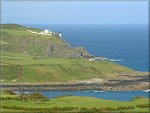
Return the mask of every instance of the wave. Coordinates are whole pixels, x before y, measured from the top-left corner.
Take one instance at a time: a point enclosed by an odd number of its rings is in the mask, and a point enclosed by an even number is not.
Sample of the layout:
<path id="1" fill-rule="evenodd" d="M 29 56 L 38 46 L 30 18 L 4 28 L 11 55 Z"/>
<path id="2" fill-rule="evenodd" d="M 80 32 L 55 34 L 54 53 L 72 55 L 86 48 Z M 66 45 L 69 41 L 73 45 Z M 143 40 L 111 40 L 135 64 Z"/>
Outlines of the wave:
<path id="1" fill-rule="evenodd" d="M 148 90 L 143 90 L 143 92 L 150 92 L 150 89 L 146 89 Z"/>
<path id="2" fill-rule="evenodd" d="M 123 61 L 123 59 L 110 59 L 111 62 L 115 62 L 118 61 L 116 62 Z"/>
<path id="3" fill-rule="evenodd" d="M 95 90 L 87 90 L 85 91 L 82 92 L 103 92 L 105 91 Z"/>
<path id="4" fill-rule="evenodd" d="M 101 91 L 96 90 L 94 91 L 92 92 L 103 92 L 105 91 Z"/>
<path id="5" fill-rule="evenodd" d="M 22 93 L 26 94 L 31 93 L 27 91 L 23 92 L 19 91 L 15 91 L 16 94 L 22 94 Z"/>

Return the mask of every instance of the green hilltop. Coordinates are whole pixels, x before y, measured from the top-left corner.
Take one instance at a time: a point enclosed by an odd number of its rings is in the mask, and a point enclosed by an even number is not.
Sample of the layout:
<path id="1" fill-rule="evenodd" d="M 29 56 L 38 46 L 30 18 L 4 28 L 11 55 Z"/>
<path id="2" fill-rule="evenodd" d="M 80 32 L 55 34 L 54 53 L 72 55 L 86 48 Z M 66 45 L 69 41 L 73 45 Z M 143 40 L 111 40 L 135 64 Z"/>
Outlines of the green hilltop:
<path id="1" fill-rule="evenodd" d="M 31 83 L 38 82 L 59 82 L 73 80 L 78 80 L 94 78 L 103 78 L 105 79 L 114 78 L 116 74 L 129 74 L 136 73 L 131 69 L 123 66 L 117 65 L 119 64 L 103 61 L 89 61 L 83 58 L 83 55 L 90 56 L 90 54 L 84 48 L 80 47 L 76 47 L 74 48 L 69 45 L 63 38 L 59 37 L 57 33 L 53 33 L 52 35 L 47 35 L 35 34 L 28 31 L 29 30 L 36 32 L 41 32 L 41 30 L 39 29 L 30 28 L 19 25 L 13 24 L 1 24 L 1 40 L 0 44 L 1 48 L 1 57 L 2 77 L 1 82 L 27 82 Z"/>
<path id="2" fill-rule="evenodd" d="M 31 28 L 29 28 L 22 26 L 14 24 L 2 24 L 1 27 L 1 36 L 2 40 L 1 41 L 1 45 L 3 45 L 3 49 L 7 51 L 22 53 L 29 54 L 27 55 L 40 56 L 52 57 L 57 58 L 55 57 L 62 58 L 80 58 L 82 54 L 88 55 L 87 51 L 84 48 L 80 47 L 76 48 L 72 48 L 63 38 L 59 37 L 57 33 L 53 33 L 52 35 L 45 35 L 32 33 L 27 30 L 29 30 L 40 33 L 42 30 Z"/>

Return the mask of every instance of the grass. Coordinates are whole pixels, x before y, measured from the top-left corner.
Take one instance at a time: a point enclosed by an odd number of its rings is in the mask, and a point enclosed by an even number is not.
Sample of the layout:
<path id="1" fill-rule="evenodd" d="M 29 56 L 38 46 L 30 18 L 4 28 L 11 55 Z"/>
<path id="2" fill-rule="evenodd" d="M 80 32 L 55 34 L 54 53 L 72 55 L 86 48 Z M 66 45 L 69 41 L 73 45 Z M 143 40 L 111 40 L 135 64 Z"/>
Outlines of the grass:
<path id="1" fill-rule="evenodd" d="M 108 78 L 115 77 L 114 74 L 129 73 L 133 73 L 135 72 L 131 69 L 127 68 L 114 63 L 99 61 L 101 62 L 89 62 L 88 60 L 82 59 L 78 57 L 78 59 L 70 59 L 69 60 L 68 55 L 74 56 L 78 55 L 82 52 L 88 54 L 87 52 L 78 47 L 79 48 L 70 48 L 68 43 L 67 43 L 57 36 L 53 35 L 47 35 L 49 36 L 30 33 L 28 30 L 31 29 L 29 30 L 40 32 L 40 30 L 38 29 L 29 28 L 22 26 L 14 24 L 4 24 L 1 29 L 2 37 L 2 39 L 0 45 L 0 46 L 4 49 L 0 51 L 1 53 L 2 79 L 1 82 L 27 82 L 31 83 L 40 82 L 51 82 L 58 81 L 56 82 L 62 81 L 79 80 L 93 78 L 97 77 L 100 78 Z"/>
<path id="2" fill-rule="evenodd" d="M 87 60 L 83 59 L 68 59 L 58 58 L 38 57 L 34 57 L 30 55 L 17 53 L 12 52 L 2 51 L 1 53 L 2 62 L 1 60 L 3 78 L 2 82 L 10 82 L 14 80 L 16 81 L 14 82 L 44 82 L 59 81 L 78 80 L 92 78 L 96 77 L 103 78 L 108 78 L 115 77 L 112 75 L 116 74 L 127 73 L 134 73 L 134 71 L 126 67 L 124 67 L 114 63 L 101 61 L 102 62 L 91 62 Z"/>
<path id="3" fill-rule="evenodd" d="M 0 43 L 0 45 L 5 44 L 3 45 L 8 45 L 10 44 L 5 41 L 1 40 Z"/>
<path id="4" fill-rule="evenodd" d="M 5 97 L 10 97 L 15 99 L 17 96 L 18 95 L 14 95 L 4 92 L 0 91 L 0 97 L 7 98 Z"/>
<path id="5" fill-rule="evenodd" d="M 33 113 L 31 111 L 19 110 L 7 109 L 2 109 L 1 108 L 0 113 Z"/>
<path id="6" fill-rule="evenodd" d="M 46 49 L 51 41 L 55 46 L 57 45 L 58 50 L 54 51 L 54 55 L 60 54 L 62 55 L 67 52 L 69 54 L 74 51 L 70 48 L 69 48 L 68 44 L 56 36 L 54 35 L 50 36 L 35 34 L 28 32 L 28 29 L 39 32 L 41 31 L 38 29 L 28 28 L 21 26 L 12 24 L 14 25 L 3 25 L 1 30 L 2 34 L 2 39 L 0 43 L 0 46 L 3 46 L 4 50 L 0 51 L 1 53 L 1 61 L 2 77 L 1 82 L 8 83 L 20 83 L 24 82 L 29 83 L 33 83 L 58 82 L 76 80 L 88 79 L 93 78 L 101 78 L 106 79 L 115 78 L 115 74 L 128 74 L 135 73 L 134 70 L 114 63 L 102 61 L 96 62 L 91 62 L 87 60 L 83 59 L 71 59 L 47 57 L 44 53 L 46 53 Z M 34 108 L 50 108 L 57 107 L 61 108 L 72 107 L 83 108 L 81 107 L 90 108 L 94 108 L 111 107 L 116 108 L 122 106 L 134 106 L 142 104 L 148 104 L 150 100 L 145 98 L 141 99 L 135 99 L 129 102 L 119 101 L 106 100 L 95 98 L 87 97 L 71 96 L 61 97 L 53 99 L 46 101 L 32 101 L 30 100 L 26 101 L 20 100 L 16 100 L 17 95 L 12 95 L 7 93 L 1 92 L 1 96 L 8 99 L 1 101 L 1 105 L 12 107 L 17 106 L 17 107 Z M 22 112 L 27 113 L 32 113 L 32 111 L 24 110 L 6 109 L 2 109 L 1 112 L 4 113 L 18 113 Z M 147 108 L 138 109 L 128 110 L 125 112 L 138 112 L 136 111 L 146 112 L 150 109 Z M 22 54 L 25 48 L 27 53 Z M 73 113 L 73 111 L 69 112 Z"/>
<path id="7" fill-rule="evenodd" d="M 62 43 L 62 39 L 61 41 L 60 38 L 58 36 L 54 35 L 47 35 L 35 34 L 28 31 L 29 30 L 35 31 L 37 30 L 33 30 L 30 28 L 26 29 L 28 28 L 24 29 L 1 29 L 2 34 L 3 32 L 4 32 L 14 37 L 15 38 L 16 37 L 17 38 L 21 37 L 19 38 L 24 37 L 31 37 L 35 39 L 48 40 L 52 41 L 54 43 L 62 44 L 66 45 L 63 41 Z M 4 40 L 5 39 L 5 35 L 3 33 L 2 36 L 4 36 Z M 38 31 L 36 32 L 41 32 L 39 31 Z"/>
<path id="8" fill-rule="evenodd" d="M 132 112 L 137 113 L 149 113 L 150 112 L 150 108 L 143 108 L 141 109 L 137 108 L 132 110 L 128 110 L 125 112 L 130 113 Z"/>
<path id="9" fill-rule="evenodd" d="M 15 106 L 29 108 L 51 108 L 56 107 L 60 108 L 67 107 L 87 108 L 101 108 L 110 107 L 114 108 L 126 106 L 132 106 L 136 107 L 136 105 L 143 104 L 149 104 L 149 99 L 145 98 L 146 99 L 138 99 L 134 101 L 124 102 L 126 101 L 116 101 L 100 99 L 96 98 L 88 97 L 72 96 L 65 96 L 67 97 L 62 97 L 54 99 L 50 99 L 49 101 L 30 101 L 14 100 L 5 100 L 3 101 L 3 105 L 8 106 Z M 140 110 L 141 112 L 150 110 L 148 109 L 150 108 L 146 108 L 138 109 L 136 108 L 132 110 L 124 110 L 127 111 L 135 111 Z"/>
<path id="10" fill-rule="evenodd" d="M 72 96 L 66 96 L 68 97 L 64 97 L 53 99 L 52 98 L 51 102 L 56 104 L 56 106 L 63 107 L 88 107 L 86 108 L 99 107 L 97 108 L 102 107 L 115 107 L 124 106 L 128 106 L 133 105 L 133 106 L 137 104 L 143 104 L 148 103 L 148 99 L 141 99 L 134 101 L 129 102 L 121 101 L 117 101 L 107 100 L 95 98 L 89 97 Z"/>
<path id="11" fill-rule="evenodd" d="M 85 54 L 88 54 L 87 51 L 86 51 L 81 48 L 71 48 L 71 46 L 62 38 L 61 38 L 55 33 L 52 35 L 47 35 L 35 34 L 28 31 L 29 30 L 35 31 L 37 32 L 41 32 L 41 30 L 37 29 L 29 28 L 18 25 L 8 24 L 7 26 L 5 23 L 1 29 L 1 40 L 2 38 L 0 45 L 5 51 L 8 51 L 21 53 L 25 53 L 38 56 L 42 56 L 57 57 L 62 58 L 74 57 L 74 58 L 81 54 L 81 52 Z"/>

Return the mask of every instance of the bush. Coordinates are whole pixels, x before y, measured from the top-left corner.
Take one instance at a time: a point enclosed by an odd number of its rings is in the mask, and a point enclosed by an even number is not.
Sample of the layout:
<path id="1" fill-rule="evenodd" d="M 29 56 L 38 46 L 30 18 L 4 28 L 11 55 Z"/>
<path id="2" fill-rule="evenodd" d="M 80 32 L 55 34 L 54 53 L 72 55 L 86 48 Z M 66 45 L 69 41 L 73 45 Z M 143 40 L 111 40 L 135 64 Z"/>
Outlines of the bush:
<path id="1" fill-rule="evenodd" d="M 10 90 L 4 90 L 5 93 L 13 95 L 16 95 L 16 93 Z"/>
<path id="2" fill-rule="evenodd" d="M 127 108 L 128 110 L 133 109 L 134 109 L 134 106 L 128 106 Z"/>
<path id="3" fill-rule="evenodd" d="M 138 99 L 142 99 L 146 98 L 142 96 L 138 96 L 134 98 L 130 101 L 133 101 Z"/>
<path id="4" fill-rule="evenodd" d="M 91 108 L 92 111 L 99 111 L 99 109 L 95 107 Z"/>
<path id="5" fill-rule="evenodd" d="M 42 95 L 43 94 L 38 93 L 34 93 L 32 94 L 28 95 L 30 94 L 22 94 L 16 99 L 21 100 L 25 100 L 23 101 L 32 100 L 38 100 L 47 101 L 49 99 L 47 97 Z"/>
<path id="6" fill-rule="evenodd" d="M 18 98 L 18 99 L 26 101 L 28 100 L 32 100 L 31 99 L 30 95 L 26 94 L 21 94 Z"/>
<path id="7" fill-rule="evenodd" d="M 81 111 L 87 110 L 89 108 L 83 107 L 79 108 Z"/>
<path id="8" fill-rule="evenodd" d="M 15 98 L 9 97 L 5 97 L 4 100 L 13 100 Z"/>
<path id="9" fill-rule="evenodd" d="M 102 112 L 101 109 L 94 107 L 92 108 L 80 108 L 79 112 L 77 113 L 101 113 Z"/>
<path id="10" fill-rule="evenodd" d="M 115 111 L 117 109 L 110 107 L 103 107 L 105 108 L 100 108 L 101 111 Z"/>
<path id="11" fill-rule="evenodd" d="M 52 108 L 52 111 L 61 111 L 59 110 L 61 109 L 56 106 Z"/>
<path id="12" fill-rule="evenodd" d="M 143 104 L 139 105 L 136 105 L 136 108 L 149 108 L 150 106 L 150 104 Z"/>
<path id="13" fill-rule="evenodd" d="M 35 100 L 44 100 L 45 101 L 49 99 L 45 96 L 39 93 L 34 93 L 30 95 L 31 98 Z"/>
<path id="14" fill-rule="evenodd" d="M 0 99 L 1 101 L 5 99 L 4 97 L 0 97 Z"/>
<path id="15" fill-rule="evenodd" d="M 117 110 L 127 110 L 134 109 L 134 107 L 132 106 L 126 106 L 124 107 L 117 107 Z"/>

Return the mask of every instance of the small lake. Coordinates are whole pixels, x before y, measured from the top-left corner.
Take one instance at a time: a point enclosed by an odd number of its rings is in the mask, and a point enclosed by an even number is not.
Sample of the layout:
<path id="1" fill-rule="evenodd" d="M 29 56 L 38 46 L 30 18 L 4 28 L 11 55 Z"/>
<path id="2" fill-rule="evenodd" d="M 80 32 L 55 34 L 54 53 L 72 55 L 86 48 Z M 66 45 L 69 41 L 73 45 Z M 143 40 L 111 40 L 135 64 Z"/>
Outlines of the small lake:
<path id="1" fill-rule="evenodd" d="M 104 99 L 110 100 L 125 101 L 129 101 L 135 97 L 139 96 L 150 97 L 150 95 L 149 91 L 141 91 L 143 90 L 135 91 L 100 91 L 92 90 L 89 90 L 85 91 L 39 91 L 39 93 L 41 93 L 51 99 L 51 98 L 55 98 L 57 97 L 70 95 L 77 96 L 81 96 L 92 97 Z M 22 93 L 32 93 L 35 91 L 23 92 L 17 92 L 19 91 L 15 92 L 19 94 Z"/>

